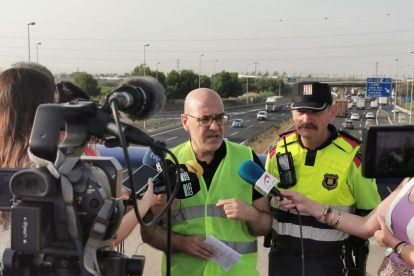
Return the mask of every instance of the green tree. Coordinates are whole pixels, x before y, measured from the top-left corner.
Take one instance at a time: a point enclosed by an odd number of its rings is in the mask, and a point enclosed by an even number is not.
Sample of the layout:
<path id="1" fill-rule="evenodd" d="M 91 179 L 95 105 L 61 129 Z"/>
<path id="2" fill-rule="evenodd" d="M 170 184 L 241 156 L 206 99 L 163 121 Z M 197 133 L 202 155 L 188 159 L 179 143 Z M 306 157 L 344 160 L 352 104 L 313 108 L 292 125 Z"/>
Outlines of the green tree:
<path id="1" fill-rule="evenodd" d="M 94 79 L 92 75 L 85 72 L 84 72 L 76 74 L 74 80 L 74 84 L 83 89 L 86 93 L 92 97 L 94 97 L 99 96 L 101 91 L 101 87 L 98 86 L 98 83 L 96 79 Z"/>
<path id="2" fill-rule="evenodd" d="M 233 73 L 227 72 L 223 70 L 223 71 L 216 76 L 216 91 L 222 98 L 235 97 L 236 97 L 242 94 L 243 90 L 243 86 L 239 80 L 238 75 L 238 73 Z M 250 90 L 250 84 L 249 86 L 249 92 Z"/>
<path id="3" fill-rule="evenodd" d="M 144 64 L 142 64 L 134 68 L 132 72 L 131 71 L 131 76 L 144 76 Z M 151 76 L 152 74 L 150 68 L 147 66 L 145 66 L 145 75 L 147 76 Z"/>
<path id="4" fill-rule="evenodd" d="M 164 72 L 158 71 L 158 74 L 157 73 L 157 71 L 152 71 L 151 74 L 152 77 L 156 79 L 158 75 L 158 80 L 163 87 L 165 88 L 166 86 L 166 76 Z"/>
<path id="5" fill-rule="evenodd" d="M 206 88 L 212 88 L 212 80 L 210 79 L 211 78 L 205 75 L 202 75 L 200 79 L 201 87 Z"/>
<path id="6" fill-rule="evenodd" d="M 179 99 L 180 97 L 179 87 L 180 79 L 180 73 L 175 70 L 173 70 L 169 72 L 166 77 L 165 82 L 166 99 L 168 100 Z"/>

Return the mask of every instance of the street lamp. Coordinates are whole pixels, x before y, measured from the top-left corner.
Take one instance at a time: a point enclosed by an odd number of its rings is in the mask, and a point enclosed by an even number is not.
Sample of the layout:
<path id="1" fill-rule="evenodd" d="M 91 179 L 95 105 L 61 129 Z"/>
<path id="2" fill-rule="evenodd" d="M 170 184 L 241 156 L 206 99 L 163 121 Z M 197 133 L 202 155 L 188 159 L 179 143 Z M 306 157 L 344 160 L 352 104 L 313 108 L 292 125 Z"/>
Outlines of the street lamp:
<path id="1" fill-rule="evenodd" d="M 406 93 L 405 94 L 407 99 L 408 95 L 408 77 L 406 80 Z M 408 103 L 406 100 L 406 110 L 408 106 Z M 411 65 L 408 64 L 405 66 L 409 67 Z M 411 111 L 410 112 L 411 114 Z"/>
<path id="2" fill-rule="evenodd" d="M 38 60 L 38 45 L 41 45 L 41 42 L 40 42 L 36 44 L 36 49 L 37 59 L 37 63 L 39 63 Z"/>
<path id="3" fill-rule="evenodd" d="M 27 24 L 28 26 L 28 46 L 29 58 L 29 62 L 30 60 L 30 35 L 29 26 L 31 25 L 35 25 L 35 22 L 32 22 Z"/>
<path id="4" fill-rule="evenodd" d="M 201 88 L 201 58 L 203 55 L 204 54 L 200 54 L 199 57 L 199 88 Z"/>
<path id="5" fill-rule="evenodd" d="M 214 63 L 214 86 L 213 84 L 214 90 L 213 88 L 214 92 L 216 90 L 215 85 L 215 65 L 218 60 L 215 60 Z"/>
<path id="6" fill-rule="evenodd" d="M 248 76 L 249 68 L 250 64 L 248 64 L 247 75 L 246 76 L 246 80 L 247 92 L 245 93 L 248 93 Z"/>
<path id="7" fill-rule="evenodd" d="M 414 65 L 413 67 L 413 76 L 411 81 L 412 85 L 411 96 L 410 114 L 410 125 L 412 122 L 412 106 L 413 92 L 414 74 Z M 410 51 L 409 53 L 414 53 L 414 51 Z"/>
<path id="8" fill-rule="evenodd" d="M 394 105 L 396 105 L 396 100 L 398 85 L 398 70 L 399 68 L 398 63 L 398 59 L 396 58 L 395 57 L 394 61 L 397 61 L 397 69 L 396 84 L 395 92 L 394 97 Z M 396 118 L 395 106 L 394 107 L 394 123 Z"/>
<path id="9" fill-rule="evenodd" d="M 158 82 L 158 64 L 160 64 L 160 62 L 157 62 L 156 65 L 156 78 Z"/>
<path id="10" fill-rule="evenodd" d="M 145 44 L 144 47 L 144 77 L 145 75 L 145 65 L 146 67 L 145 58 L 145 47 L 148 46 L 149 46 L 149 44 Z"/>

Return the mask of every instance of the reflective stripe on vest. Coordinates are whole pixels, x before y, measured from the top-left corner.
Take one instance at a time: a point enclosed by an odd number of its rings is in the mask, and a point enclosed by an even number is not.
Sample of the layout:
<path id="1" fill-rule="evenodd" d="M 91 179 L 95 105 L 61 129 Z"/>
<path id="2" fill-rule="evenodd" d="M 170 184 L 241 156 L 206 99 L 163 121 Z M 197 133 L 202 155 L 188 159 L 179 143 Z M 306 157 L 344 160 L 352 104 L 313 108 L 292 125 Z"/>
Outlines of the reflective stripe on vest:
<path id="1" fill-rule="evenodd" d="M 311 239 L 317 241 L 339 241 L 346 240 L 350 235 L 334 228 L 330 229 L 322 229 L 310 226 L 302 226 L 302 233 L 304 239 Z M 272 224 L 272 228 L 280 235 L 291 236 L 296 238 L 300 238 L 300 226 L 295 224 L 290 223 L 280 222 L 273 218 Z M 333 208 L 340 211 L 348 213 L 354 213 L 355 209 L 355 205 L 348 206 L 332 205 Z M 277 206 L 272 206 L 272 207 L 283 211 L 287 211 L 282 205 L 278 204 Z M 310 215 L 304 212 L 300 212 L 300 215 L 304 217 L 311 217 Z M 315 218 L 316 225 L 320 224 Z M 336 219 L 337 214 L 336 212 L 335 217 Z"/>

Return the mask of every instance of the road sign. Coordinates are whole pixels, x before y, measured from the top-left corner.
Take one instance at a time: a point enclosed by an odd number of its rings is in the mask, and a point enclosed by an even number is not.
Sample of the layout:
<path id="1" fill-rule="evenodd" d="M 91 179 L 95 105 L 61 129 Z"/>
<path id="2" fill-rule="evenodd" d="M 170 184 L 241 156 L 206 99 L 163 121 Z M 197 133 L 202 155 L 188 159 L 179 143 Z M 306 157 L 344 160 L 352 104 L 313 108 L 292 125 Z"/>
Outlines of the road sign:
<path id="1" fill-rule="evenodd" d="M 292 83 L 296 82 L 296 78 L 288 78 L 288 83 Z"/>
<path id="2" fill-rule="evenodd" d="M 390 110 L 394 110 L 394 106 L 392 105 L 390 105 Z"/>
<path id="3" fill-rule="evenodd" d="M 411 96 L 404 96 L 404 102 L 407 103 L 411 103 Z"/>
<path id="4" fill-rule="evenodd" d="M 391 78 L 367 78 L 367 97 L 391 97 L 392 83 L 392 82 Z"/>
<path id="5" fill-rule="evenodd" d="M 398 97 L 401 97 L 402 95 L 402 93 L 398 93 Z"/>

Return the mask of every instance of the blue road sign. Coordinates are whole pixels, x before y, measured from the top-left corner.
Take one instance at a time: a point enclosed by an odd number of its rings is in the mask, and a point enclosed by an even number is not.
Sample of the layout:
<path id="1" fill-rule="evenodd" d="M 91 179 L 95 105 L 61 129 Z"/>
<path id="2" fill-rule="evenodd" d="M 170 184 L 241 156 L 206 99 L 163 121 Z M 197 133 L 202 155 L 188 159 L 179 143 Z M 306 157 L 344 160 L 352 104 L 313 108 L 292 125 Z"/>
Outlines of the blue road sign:
<path id="1" fill-rule="evenodd" d="M 392 83 L 392 82 L 391 78 L 367 78 L 367 97 L 391 97 Z"/>
<path id="2" fill-rule="evenodd" d="M 392 105 L 390 105 L 390 110 L 394 110 L 394 106 Z"/>
<path id="3" fill-rule="evenodd" d="M 407 103 L 411 103 L 411 96 L 404 96 L 404 102 Z"/>
<path id="4" fill-rule="evenodd" d="M 401 97 L 402 95 L 402 93 L 398 93 L 398 96 Z"/>
<path id="5" fill-rule="evenodd" d="M 288 78 L 288 83 L 296 82 L 296 78 Z"/>

